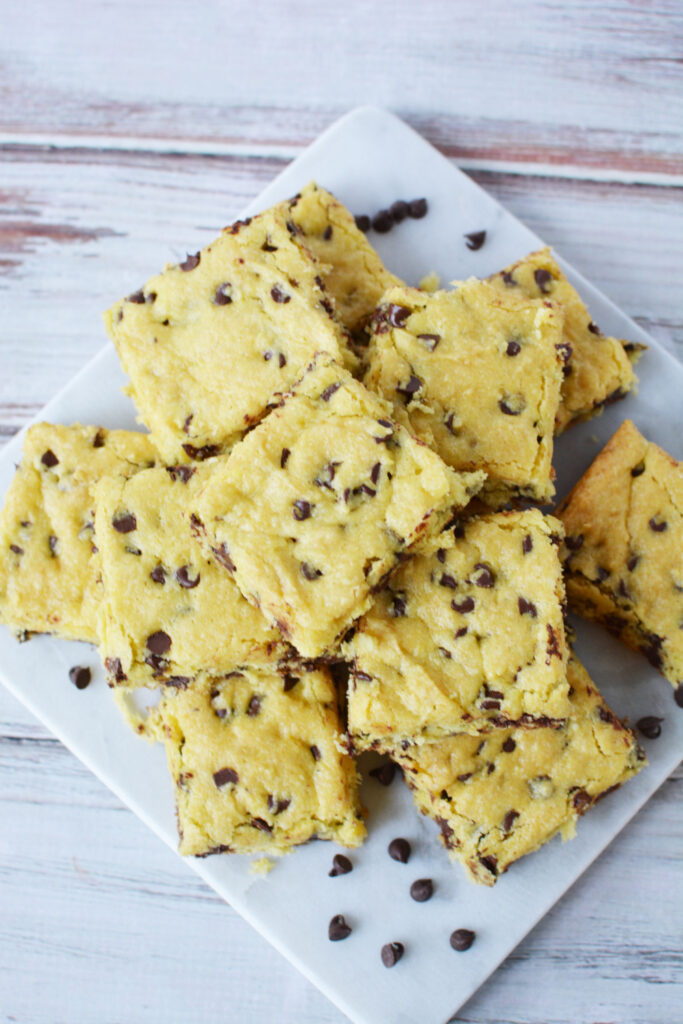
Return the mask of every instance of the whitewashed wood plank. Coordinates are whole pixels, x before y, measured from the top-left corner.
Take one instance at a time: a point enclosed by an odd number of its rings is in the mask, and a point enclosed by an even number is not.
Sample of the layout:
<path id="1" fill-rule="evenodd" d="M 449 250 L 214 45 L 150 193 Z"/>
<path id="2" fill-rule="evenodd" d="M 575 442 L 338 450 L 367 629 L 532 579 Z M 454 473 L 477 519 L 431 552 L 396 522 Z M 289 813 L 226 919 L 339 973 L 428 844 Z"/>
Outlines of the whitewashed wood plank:
<path id="1" fill-rule="evenodd" d="M 0 52 L 0 130 L 8 137 L 41 132 L 196 141 L 251 142 L 285 147 L 310 141 L 328 124 L 351 107 L 368 102 L 389 106 L 455 155 L 479 159 L 566 164 L 659 173 L 681 173 L 681 6 L 674 0 L 660 0 L 655 10 L 647 0 L 583 0 L 549 4 L 543 0 L 490 0 L 483 9 L 478 0 L 406 2 L 348 0 L 344 5 L 254 4 L 246 0 L 188 5 L 182 0 L 124 0 L 84 6 L 75 0 L 31 1 L 5 7 Z"/>

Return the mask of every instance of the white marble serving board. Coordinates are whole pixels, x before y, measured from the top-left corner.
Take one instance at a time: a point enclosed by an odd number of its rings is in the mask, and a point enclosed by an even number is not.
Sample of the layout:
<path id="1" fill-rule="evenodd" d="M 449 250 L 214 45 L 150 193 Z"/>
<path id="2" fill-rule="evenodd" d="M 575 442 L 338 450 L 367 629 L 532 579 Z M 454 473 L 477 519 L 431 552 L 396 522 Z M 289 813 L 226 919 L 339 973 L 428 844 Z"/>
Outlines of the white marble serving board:
<path id="1" fill-rule="evenodd" d="M 683 753 L 683 710 L 676 708 L 669 683 L 600 628 L 578 621 L 578 652 L 616 712 L 634 721 L 646 713 L 664 717 L 662 738 L 645 744 L 651 766 L 580 821 L 578 838 L 564 845 L 558 840 L 515 866 L 490 890 L 470 884 L 458 866 L 451 866 L 436 837 L 436 827 L 416 814 L 407 790 L 396 780 L 388 790 L 370 779 L 362 796 L 369 810 L 369 840 L 352 855 L 354 872 L 337 878 L 327 877 L 335 846 L 314 842 L 281 860 L 266 878 L 251 875 L 248 858 L 222 856 L 187 862 L 357 1024 L 444 1024 L 615 836 L 677 765 Z M 434 269 L 445 282 L 470 275 L 484 276 L 539 245 L 541 241 L 402 122 L 384 111 L 362 107 L 340 120 L 278 177 L 244 213 L 249 214 L 293 193 L 312 178 L 331 189 L 356 213 L 373 213 L 397 198 L 428 197 L 428 217 L 405 222 L 388 234 L 370 236 L 390 268 L 413 284 Z M 140 741 L 120 719 L 92 649 L 41 636 L 22 646 L 0 628 L 0 665 L 4 684 L 169 845 L 176 847 L 172 786 L 162 750 Z M 603 296 L 566 266 L 602 330 L 651 345 L 639 365 L 640 393 L 612 406 L 602 417 L 574 429 L 558 441 L 555 460 L 560 497 L 586 467 L 623 418 L 631 417 L 646 435 L 680 458 L 683 432 L 683 368 Z M 120 389 L 126 382 L 112 347 L 107 345 L 40 414 L 46 420 L 134 427 L 134 409 Z M 0 490 L 4 490 L 20 457 L 21 434 L 0 455 Z M 458 926 L 475 929 L 478 938 L 468 953 L 458 954 L 449 947 L 449 933 Z M 409 838 L 414 851 L 408 866 L 389 859 L 385 847 L 395 835 Z M 68 681 L 68 668 L 77 663 L 95 666 L 93 685 L 78 692 Z M 379 950 L 386 941 L 403 941 L 406 955 L 392 971 L 381 966 Z M 327 922 L 341 912 L 354 929 L 347 941 L 331 944 L 327 938 Z M 436 893 L 430 902 L 418 905 L 409 896 L 410 883 L 420 877 L 432 877 Z M 486 229 L 486 244 L 476 253 L 466 249 L 463 234 Z"/>

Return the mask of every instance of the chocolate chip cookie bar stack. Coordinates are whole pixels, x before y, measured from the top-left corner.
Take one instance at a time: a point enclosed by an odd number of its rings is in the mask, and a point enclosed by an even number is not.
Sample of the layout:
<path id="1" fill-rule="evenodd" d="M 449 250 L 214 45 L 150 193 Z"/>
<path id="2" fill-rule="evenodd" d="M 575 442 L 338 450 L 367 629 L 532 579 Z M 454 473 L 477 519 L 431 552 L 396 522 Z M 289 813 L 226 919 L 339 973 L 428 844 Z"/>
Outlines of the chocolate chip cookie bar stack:
<path id="1" fill-rule="evenodd" d="M 475 881 L 491 884 L 512 863 L 556 834 L 571 835 L 577 816 L 643 765 L 637 742 L 606 705 L 567 645 L 561 544 L 566 557 L 570 598 L 606 621 L 609 592 L 624 618 L 623 635 L 649 645 L 667 671 L 677 652 L 654 608 L 645 609 L 648 576 L 627 585 L 618 578 L 623 551 L 601 559 L 599 595 L 585 585 L 603 527 L 583 524 L 593 502 L 594 484 L 578 485 L 559 519 L 520 505 L 549 503 L 554 494 L 553 435 L 634 387 L 628 344 L 602 336 L 547 249 L 483 281 L 472 278 L 447 291 L 411 288 L 386 269 L 348 209 L 314 183 L 292 199 L 228 228 L 206 248 L 153 278 L 105 314 L 105 324 L 131 382 L 129 391 L 148 434 L 40 424 L 27 433 L 24 456 L 0 517 L 0 616 L 22 639 L 38 631 L 97 643 L 119 707 L 133 690 L 156 691 L 158 700 L 146 719 L 130 716 L 139 732 L 165 745 L 174 788 L 182 854 L 283 852 L 315 836 L 355 847 L 366 837 L 354 755 L 382 750 L 400 765 L 420 811 L 437 820 L 444 843 Z M 650 534 L 630 532 L 629 572 L 650 573 L 673 558 L 681 512 L 658 498 L 649 533 L 664 537 L 655 555 Z M 660 456 L 641 437 L 629 480 L 641 464 L 649 500 L 665 486 Z"/>

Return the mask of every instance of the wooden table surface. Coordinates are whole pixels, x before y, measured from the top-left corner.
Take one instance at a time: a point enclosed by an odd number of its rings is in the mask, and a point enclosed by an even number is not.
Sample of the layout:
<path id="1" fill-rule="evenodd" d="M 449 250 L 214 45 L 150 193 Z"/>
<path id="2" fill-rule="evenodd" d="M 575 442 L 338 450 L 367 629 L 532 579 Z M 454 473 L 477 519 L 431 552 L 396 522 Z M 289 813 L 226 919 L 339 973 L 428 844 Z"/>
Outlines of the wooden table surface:
<path id="1" fill-rule="evenodd" d="M 335 118 L 360 103 L 382 104 L 402 116 L 572 262 L 665 346 L 683 358 L 683 146 L 683 9 L 677 0 L 519 0 L 344 3 L 148 0 L 55 0 L 1 5 L 0 63 L 0 439 L 10 438 L 104 343 L 99 312 L 164 263 L 204 243 Z M 338 1024 L 345 1018 L 171 853 L 4 690 L 0 692 L 0 1020 L 49 1024 L 221 1021 Z M 457 1020 L 468 1022 L 674 1024 L 683 1020 L 682 926 L 683 776 L 680 769 L 463 1010 Z"/>

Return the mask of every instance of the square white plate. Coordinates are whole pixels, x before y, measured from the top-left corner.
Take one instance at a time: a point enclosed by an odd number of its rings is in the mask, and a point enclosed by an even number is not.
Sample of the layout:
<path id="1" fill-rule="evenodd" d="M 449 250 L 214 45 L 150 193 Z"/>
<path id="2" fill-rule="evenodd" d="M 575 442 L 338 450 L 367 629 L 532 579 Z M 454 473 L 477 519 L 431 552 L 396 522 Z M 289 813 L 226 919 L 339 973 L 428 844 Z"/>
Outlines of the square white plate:
<path id="1" fill-rule="evenodd" d="M 646 713 L 665 717 L 662 738 L 646 746 L 651 766 L 580 821 L 578 838 L 563 846 L 558 839 L 517 865 L 491 890 L 471 885 L 437 842 L 435 825 L 416 814 L 407 790 L 397 779 L 387 790 L 370 778 L 362 794 L 370 813 L 368 842 L 352 855 L 354 872 L 334 879 L 327 877 L 335 847 L 313 842 L 281 860 L 266 878 L 250 875 L 248 858 L 222 856 L 186 862 L 358 1024 L 442 1024 L 463 1004 L 622 828 L 676 766 L 683 751 L 683 710 L 676 708 L 669 683 L 598 627 L 577 621 L 579 654 L 616 712 L 634 721 Z M 292 194 L 313 178 L 333 191 L 355 212 L 373 213 L 399 197 L 427 196 L 430 213 L 422 220 L 407 220 L 388 234 L 370 236 L 390 268 L 413 284 L 434 269 L 444 281 L 492 272 L 540 245 L 541 241 L 401 121 L 384 111 L 363 107 L 340 120 L 290 166 L 244 211 L 248 215 Z M 97 664 L 93 650 L 42 636 L 20 646 L 5 628 L 0 628 L 0 662 L 4 682 L 69 748 L 170 846 L 177 847 L 172 787 L 162 750 L 140 741 L 119 718 L 99 667 L 89 689 L 78 692 L 67 679 L 68 668 L 75 663 Z M 569 431 L 557 444 L 558 495 L 565 493 L 623 419 L 631 416 L 646 435 L 678 457 L 683 433 L 683 368 L 587 282 L 565 266 L 604 331 L 650 345 L 639 366 L 640 393 L 612 406 L 603 417 Z M 134 409 L 119 390 L 125 381 L 112 346 L 107 346 L 40 414 L 46 420 L 135 427 Z M 22 437 L 18 435 L 0 455 L 0 492 L 4 491 L 19 460 Z M 414 852 L 407 867 L 388 858 L 386 846 L 396 835 L 409 838 Z M 407 946 L 403 960 L 390 972 L 380 964 L 380 946 L 397 939 Z M 449 934 L 457 927 L 474 928 L 478 939 L 466 954 L 455 953 L 449 946 Z M 331 944 L 326 937 L 329 919 L 342 912 L 354 929 L 347 941 Z M 426 904 L 417 904 L 409 896 L 410 882 L 423 876 L 435 879 L 435 896 Z M 464 233 L 486 229 L 486 244 L 476 253 L 465 248 Z"/>

